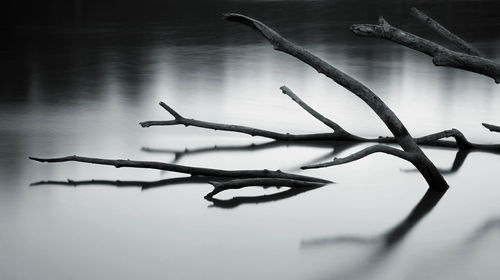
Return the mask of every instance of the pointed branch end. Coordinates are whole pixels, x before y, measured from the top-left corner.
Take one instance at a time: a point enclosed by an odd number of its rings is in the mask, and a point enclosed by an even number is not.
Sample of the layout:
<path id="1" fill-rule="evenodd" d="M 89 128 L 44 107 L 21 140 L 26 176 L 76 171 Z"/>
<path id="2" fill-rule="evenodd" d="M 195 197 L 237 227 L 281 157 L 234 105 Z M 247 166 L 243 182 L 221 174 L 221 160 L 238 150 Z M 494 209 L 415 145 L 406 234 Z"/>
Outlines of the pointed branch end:
<path id="1" fill-rule="evenodd" d="M 500 126 L 498 126 L 486 123 L 482 123 L 483 126 L 487 129 L 492 132 L 500 132 Z"/>
<path id="2" fill-rule="evenodd" d="M 28 157 L 28 159 L 33 160 L 39 162 L 47 162 L 47 160 L 42 158 L 32 157 Z"/>
<path id="3" fill-rule="evenodd" d="M 181 116 L 181 115 L 172 108 L 165 103 L 163 102 L 159 102 L 159 105 L 165 109 L 167 111 L 177 120 L 185 119 Z"/>

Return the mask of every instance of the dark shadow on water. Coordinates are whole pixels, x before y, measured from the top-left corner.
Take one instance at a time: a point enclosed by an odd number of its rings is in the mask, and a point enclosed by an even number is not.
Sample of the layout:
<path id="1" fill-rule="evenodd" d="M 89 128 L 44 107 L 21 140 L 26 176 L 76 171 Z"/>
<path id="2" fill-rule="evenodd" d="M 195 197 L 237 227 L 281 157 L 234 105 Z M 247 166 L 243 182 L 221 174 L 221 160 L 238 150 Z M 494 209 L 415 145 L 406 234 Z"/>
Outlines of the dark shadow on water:
<path id="1" fill-rule="evenodd" d="M 94 179 L 90 180 L 79 180 L 55 181 L 51 180 L 47 181 L 41 181 L 30 184 L 31 187 L 40 186 L 55 185 L 71 187 L 88 186 L 113 186 L 122 188 L 125 187 L 139 187 L 143 190 L 169 186 L 186 184 L 207 183 L 211 181 L 216 181 L 221 182 L 229 180 L 228 178 L 201 176 L 192 176 L 188 177 L 171 178 L 155 181 L 132 181 L 110 180 L 98 180 Z M 277 201 L 295 196 L 302 193 L 312 190 L 317 188 L 293 188 L 267 195 L 242 197 L 235 197 L 225 200 L 212 197 L 204 198 L 213 203 L 210 207 L 232 209 L 244 204 L 257 204 Z"/>
<path id="2" fill-rule="evenodd" d="M 290 188 L 290 189 L 276 193 L 267 195 L 255 196 L 248 196 L 234 197 L 228 200 L 213 198 L 215 197 L 205 198 L 209 201 L 213 203 L 210 207 L 214 207 L 228 209 L 232 209 L 244 204 L 257 204 L 269 202 L 273 202 L 285 199 L 313 190 L 318 188 Z"/>
<path id="3" fill-rule="evenodd" d="M 139 187 L 144 190 L 161 187 L 186 184 L 207 183 L 210 181 L 222 181 L 229 180 L 226 178 L 203 176 L 190 176 L 188 177 L 182 177 L 165 179 L 154 181 L 112 180 L 100 180 L 96 179 L 86 180 L 75 180 L 59 181 L 51 180 L 45 181 L 41 181 L 30 184 L 30 186 L 37 186 L 56 185 L 72 187 L 89 186 L 95 186 L 99 185 L 103 186 L 128 187 Z"/>
<path id="4" fill-rule="evenodd" d="M 499 152 L 495 151 L 483 151 L 467 149 L 463 149 L 465 150 L 458 150 L 455 156 L 455 158 L 453 162 L 451 167 L 446 169 L 440 168 L 438 168 L 441 174 L 446 175 L 453 174 L 459 171 L 460 170 L 469 154 L 475 152 L 487 153 L 496 154 L 500 154 Z M 414 169 L 405 169 L 401 171 L 405 172 L 418 172 L 418 170 L 413 168 Z"/>
<path id="5" fill-rule="evenodd" d="M 417 204 L 405 218 L 391 229 L 381 235 L 373 237 L 361 237 L 353 235 L 329 237 L 302 241 L 300 246 L 304 249 L 324 249 L 330 246 L 346 244 L 365 246 L 375 246 L 371 254 L 366 255 L 366 258 L 348 267 L 342 271 L 331 276 L 335 279 L 356 279 L 369 276 L 372 273 L 387 260 L 404 239 L 426 215 L 428 215 L 441 199 L 445 193 L 428 190 Z"/>
<path id="6" fill-rule="evenodd" d="M 492 232 L 496 231 L 500 231 L 500 216 L 498 217 L 492 218 L 488 220 L 482 225 L 473 232 L 466 240 L 464 244 L 467 246 L 470 246 L 474 244 L 487 236 Z"/>
<path id="7" fill-rule="evenodd" d="M 342 141 L 279 141 L 275 140 L 258 144 L 253 143 L 244 145 L 230 145 L 220 146 L 216 145 L 192 149 L 186 148 L 182 150 L 170 149 L 163 149 L 144 147 L 140 150 L 150 153 L 158 153 L 173 154 L 174 158 L 170 163 L 178 163 L 183 157 L 208 153 L 233 152 L 250 152 L 267 150 L 282 147 L 308 147 L 334 149 L 326 154 L 304 163 L 297 167 L 289 168 L 281 168 L 287 170 L 295 170 L 300 169 L 300 166 L 311 164 L 323 161 L 348 149 L 359 145 L 359 143 Z"/>

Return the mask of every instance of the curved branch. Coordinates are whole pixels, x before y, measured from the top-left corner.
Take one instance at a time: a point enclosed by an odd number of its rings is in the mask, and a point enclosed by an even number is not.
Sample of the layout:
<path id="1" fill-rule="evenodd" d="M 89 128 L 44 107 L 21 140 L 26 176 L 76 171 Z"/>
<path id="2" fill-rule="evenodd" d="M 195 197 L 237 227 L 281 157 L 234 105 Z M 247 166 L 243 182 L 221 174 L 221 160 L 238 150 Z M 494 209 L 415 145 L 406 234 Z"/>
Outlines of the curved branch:
<path id="1" fill-rule="evenodd" d="M 384 19 L 380 16 L 379 21 L 379 25 L 367 24 L 355 24 L 351 26 L 351 31 L 355 34 L 359 36 L 371 37 L 389 40 L 404 46 L 426 54 L 433 57 L 433 63 L 437 66 L 444 66 L 456 68 L 481 74 L 492 78 L 496 83 L 500 83 L 500 64 L 488 59 L 480 57 L 453 51 L 431 41 L 420 37 L 392 26 Z"/>
<path id="2" fill-rule="evenodd" d="M 450 31 L 433 19 L 421 11 L 414 7 L 410 8 L 410 14 L 419 20 L 433 30 L 443 37 L 448 40 L 466 53 L 470 55 L 477 56 L 481 56 L 479 52 L 465 41 Z"/>
<path id="3" fill-rule="evenodd" d="M 214 181 L 208 182 L 214 186 L 214 190 L 206 195 L 205 198 L 208 199 L 223 191 L 231 189 L 239 189 L 251 186 L 260 186 L 264 187 L 271 186 L 281 187 L 298 188 L 315 188 L 324 186 L 329 183 L 324 183 L 307 181 L 290 179 L 274 178 L 254 178 L 250 179 L 236 179 L 224 182 L 218 182 Z"/>
<path id="4" fill-rule="evenodd" d="M 194 175 L 237 178 L 277 178 L 301 180 L 305 181 L 325 183 L 330 183 L 330 181 L 322 179 L 306 176 L 286 173 L 279 170 L 273 171 L 265 169 L 263 170 L 229 170 L 194 167 L 161 162 L 147 161 L 140 161 L 117 159 L 116 160 L 110 159 L 92 158 L 73 155 L 73 156 L 54 158 L 43 158 L 29 157 L 29 159 L 41 162 L 55 163 L 58 162 L 79 162 L 103 165 L 109 165 L 118 168 L 124 167 L 153 169 L 169 171 Z"/>
<path id="5" fill-rule="evenodd" d="M 452 137 L 454 138 L 459 149 L 465 149 L 472 148 L 473 146 L 459 130 L 453 128 L 453 129 L 440 132 L 432 134 L 418 138 L 414 138 L 417 143 L 421 142 L 424 143 L 430 143 L 432 142 L 443 138 Z"/>
<path id="6" fill-rule="evenodd" d="M 435 190 L 444 191 L 448 188 L 448 184 L 431 161 L 427 157 L 412 138 L 404 125 L 390 108 L 374 93 L 369 88 L 350 76 L 329 64 L 325 61 L 286 39 L 270 28 L 259 21 L 240 14 L 229 13 L 224 15 L 227 20 L 241 23 L 250 27 L 256 30 L 272 45 L 274 49 L 288 54 L 300 60 L 331 79 L 357 96 L 365 102 L 379 117 L 385 124 L 395 137 L 399 145 L 407 152 L 414 153 L 420 160 L 412 162 L 421 173 L 426 180 L 430 188 Z"/>
<path id="7" fill-rule="evenodd" d="M 401 158 L 410 162 L 414 164 L 416 160 L 416 154 L 414 154 L 384 145 L 374 145 L 352 154 L 346 157 L 340 158 L 336 158 L 332 161 L 318 164 L 309 165 L 301 167 L 303 169 L 310 169 L 327 167 L 332 166 L 339 165 L 355 161 L 363 158 L 371 154 L 376 153 L 384 153 L 392 155 Z"/>

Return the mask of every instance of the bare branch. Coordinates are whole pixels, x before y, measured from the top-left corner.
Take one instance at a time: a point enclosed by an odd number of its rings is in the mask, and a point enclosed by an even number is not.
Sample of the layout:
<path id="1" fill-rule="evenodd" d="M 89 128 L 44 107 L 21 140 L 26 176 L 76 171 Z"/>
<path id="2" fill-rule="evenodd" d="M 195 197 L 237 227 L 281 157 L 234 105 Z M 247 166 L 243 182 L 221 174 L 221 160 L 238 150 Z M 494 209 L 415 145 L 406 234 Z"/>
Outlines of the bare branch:
<path id="1" fill-rule="evenodd" d="M 302 169 L 310 169 L 327 167 L 332 166 L 339 165 L 355 161 L 363 158 L 371 154 L 376 153 L 384 153 L 392 155 L 403 159 L 408 161 L 412 163 L 416 160 L 416 155 L 411 153 L 407 152 L 391 147 L 384 145 L 374 145 L 352 154 L 346 157 L 340 158 L 336 158 L 332 161 L 318 164 L 303 166 Z"/>
<path id="2" fill-rule="evenodd" d="M 443 37 L 448 40 L 466 53 L 470 55 L 477 56 L 481 56 L 479 52 L 474 48 L 467 43 L 467 42 L 448 30 L 436 21 L 421 11 L 414 7 L 410 8 L 410 14 L 412 15 L 423 23 Z"/>
<path id="3" fill-rule="evenodd" d="M 460 131 L 456 129 L 450 129 L 452 130 L 447 130 L 422 137 L 414 139 L 418 142 L 417 143 L 421 142 L 425 143 L 429 143 L 443 138 L 452 137 L 454 138 L 457 144 L 459 149 L 467 149 L 472 147 L 472 145 Z"/>
<path id="4" fill-rule="evenodd" d="M 238 14 L 231 13 L 224 15 L 227 20 L 241 23 L 250 27 L 257 31 L 272 45 L 274 49 L 288 54 L 300 60 L 309 65 L 320 73 L 325 75 L 357 96 L 365 102 L 379 117 L 385 124 L 395 137 L 398 144 L 402 147 L 404 151 L 415 154 L 418 159 L 413 161 L 413 163 L 421 173 L 426 180 L 430 188 L 435 190 L 444 191 L 448 188 L 448 184 L 431 161 L 427 157 L 412 138 L 403 124 L 390 108 L 374 93 L 367 87 L 352 77 L 329 64 L 325 61 L 302 48 L 294 44 L 261 22 L 246 16 Z"/>
<path id="5" fill-rule="evenodd" d="M 166 103 L 161 102 L 162 106 L 170 112 L 175 118 L 174 120 L 162 121 L 147 121 L 139 123 L 142 127 L 159 126 L 166 126 L 179 125 L 190 126 L 209 129 L 242 133 L 254 136 L 259 136 L 282 141 L 303 141 L 326 140 L 346 140 L 346 135 L 344 134 L 325 133 L 307 134 L 298 134 L 282 133 L 250 127 L 230 124 L 217 123 L 185 118 L 180 115 L 170 107 L 165 104 Z"/>
<path id="6" fill-rule="evenodd" d="M 480 57 L 453 51 L 433 42 L 392 26 L 382 18 L 379 25 L 365 24 L 356 24 L 351 26 L 351 31 L 358 36 L 362 36 L 371 37 L 389 40 L 433 57 L 433 63 L 437 66 L 444 66 L 456 68 L 481 74 L 492 78 L 496 83 L 500 83 L 500 64 L 488 59 Z"/>
<path id="7" fill-rule="evenodd" d="M 295 102 L 314 117 L 315 118 L 329 127 L 335 131 L 344 131 L 344 130 L 341 126 L 329 119 L 324 116 L 312 108 L 296 95 L 292 90 L 285 86 L 280 87 L 281 91 L 282 89 L 283 94 L 287 95 Z"/>
<path id="8" fill-rule="evenodd" d="M 237 178 L 278 178 L 299 180 L 324 183 L 330 183 L 330 181 L 322 179 L 306 176 L 286 173 L 279 170 L 273 171 L 265 169 L 263 170 L 229 170 L 194 167 L 161 162 L 147 161 L 138 161 L 118 159 L 107 159 L 84 157 L 74 155 L 70 156 L 57 158 L 43 158 L 29 157 L 29 159 L 41 162 L 55 163 L 58 162 L 79 162 L 103 165 L 115 166 L 117 168 L 125 167 L 138 168 L 155 169 L 195 175 Z"/>
<path id="9" fill-rule="evenodd" d="M 298 188 L 314 188 L 321 187 L 327 184 L 327 183 L 314 182 L 308 181 L 290 179 L 274 178 L 254 178 L 250 179 L 236 179 L 224 182 L 218 182 L 214 181 L 208 182 L 214 186 L 214 190 L 205 196 L 205 198 L 210 198 L 223 191 L 231 189 L 240 189 L 245 187 L 254 186 L 260 186 L 264 187 L 269 186 L 281 187 Z"/>

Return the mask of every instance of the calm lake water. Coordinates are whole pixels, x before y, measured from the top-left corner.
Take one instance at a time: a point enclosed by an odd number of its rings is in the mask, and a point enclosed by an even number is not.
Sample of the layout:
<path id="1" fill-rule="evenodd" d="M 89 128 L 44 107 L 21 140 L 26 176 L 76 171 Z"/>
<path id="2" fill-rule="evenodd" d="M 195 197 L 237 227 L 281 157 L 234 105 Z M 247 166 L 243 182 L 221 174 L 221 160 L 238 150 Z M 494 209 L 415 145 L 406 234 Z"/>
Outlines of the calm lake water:
<path id="1" fill-rule="evenodd" d="M 308 103 L 350 131 L 365 136 L 389 135 L 389 131 L 367 106 L 350 93 L 292 57 L 275 51 L 252 30 L 221 19 L 222 12 L 233 11 L 256 17 L 370 87 L 395 111 L 415 137 L 455 127 L 472 140 L 483 143 L 500 143 L 500 137 L 482 128 L 481 122 L 500 123 L 500 88 L 491 79 L 459 70 L 434 67 L 427 56 L 385 41 L 355 37 L 348 29 L 353 23 L 375 23 L 380 14 L 395 26 L 446 43 L 407 14 L 411 5 L 393 1 L 224 1 L 147 3 L 141 6 L 93 4 L 81 3 L 59 18 L 26 17 L 2 27 L 9 42 L 1 46 L 0 109 L 0 279 L 494 279 L 500 272 L 498 264 L 500 241 L 500 155 L 478 152 L 462 155 L 451 149 L 424 149 L 439 168 L 451 171 L 444 175 L 452 188 L 442 197 L 426 192 L 427 184 L 405 161 L 377 154 L 351 164 L 306 172 L 299 169 L 302 164 L 330 160 L 367 146 L 336 143 L 316 147 L 297 144 L 268 144 L 268 139 L 180 126 L 140 128 L 139 121 L 171 119 L 157 103 L 162 100 L 185 116 L 215 122 L 232 123 L 291 133 L 329 132 L 326 128 L 280 92 L 279 87 L 286 84 Z M 205 183 L 189 183 L 147 188 L 96 184 L 77 186 L 29 186 L 38 180 L 116 180 L 149 182 L 185 176 L 168 172 L 114 168 L 77 163 L 43 164 L 28 161 L 27 156 L 53 157 L 74 155 L 172 162 L 187 165 L 231 169 L 277 169 L 329 179 L 337 183 L 282 199 L 275 195 L 255 201 L 242 199 L 215 205 L 202 198 L 213 188 Z M 411 1 L 463 37 L 489 58 L 500 60 L 500 3 L 493 1 Z M 284 190 L 251 188 L 219 194 L 220 199 L 271 194 Z M 458 171 L 451 168 L 456 157 L 467 156 Z"/>

